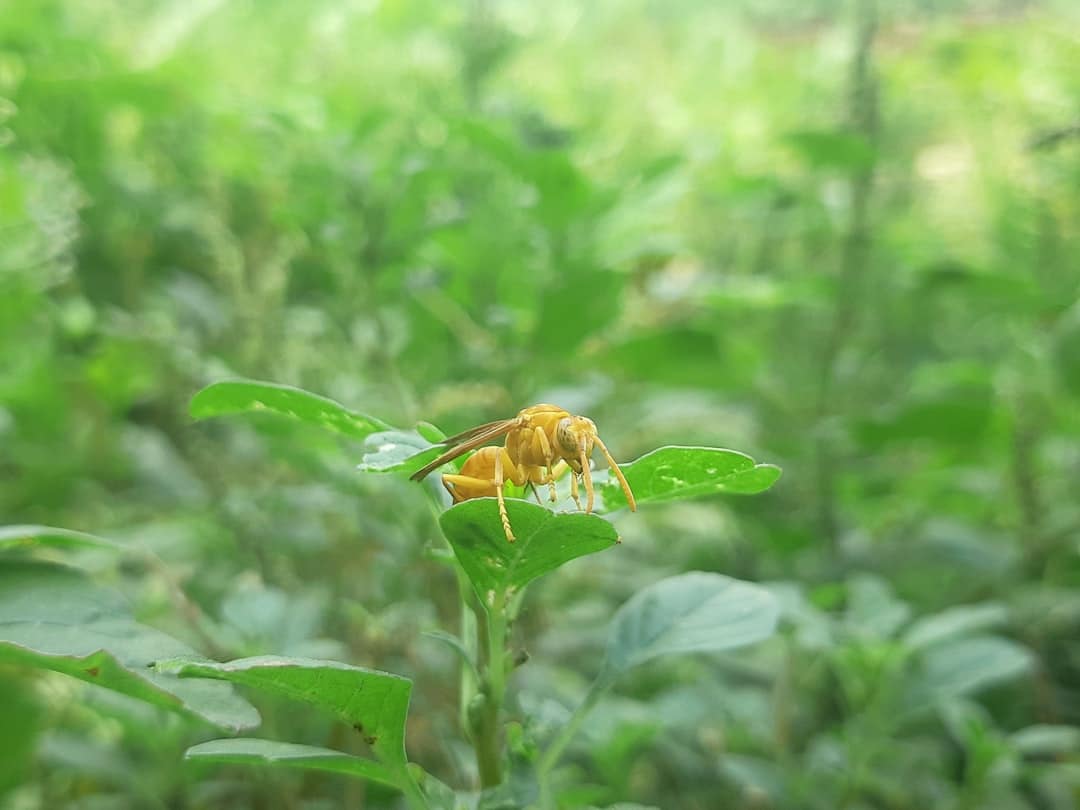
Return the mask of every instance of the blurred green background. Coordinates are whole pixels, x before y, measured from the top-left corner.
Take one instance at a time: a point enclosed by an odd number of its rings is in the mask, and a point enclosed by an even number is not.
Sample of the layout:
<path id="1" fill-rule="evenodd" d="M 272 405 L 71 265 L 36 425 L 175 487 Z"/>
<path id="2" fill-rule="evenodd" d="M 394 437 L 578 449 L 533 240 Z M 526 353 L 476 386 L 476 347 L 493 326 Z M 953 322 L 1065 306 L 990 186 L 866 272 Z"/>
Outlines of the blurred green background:
<path id="1" fill-rule="evenodd" d="M 191 394 L 212 380 L 237 375 L 299 385 L 403 427 L 426 419 L 450 433 L 545 400 L 591 416 L 620 461 L 667 443 L 729 446 L 785 468 L 780 484 L 763 497 L 699 501 L 616 516 L 622 547 L 575 563 L 536 586 L 516 633 L 533 658 L 515 677 L 512 714 L 527 724 L 559 723 L 599 663 L 605 620 L 638 587 L 695 568 L 767 583 L 785 602 L 784 632 L 756 652 L 678 661 L 644 669 L 602 704 L 574 750 L 561 799 L 567 808 L 630 801 L 667 808 L 1075 808 L 1080 800 L 1080 8 L 1071 0 L 546 0 L 0 0 L 0 522 L 53 524 L 108 535 L 154 555 L 96 561 L 97 576 L 128 593 L 140 617 L 217 658 L 273 653 L 337 658 L 414 678 L 409 755 L 448 783 L 469 786 L 471 758 L 457 728 L 456 659 L 420 631 L 456 622 L 456 582 L 427 551 L 439 541 L 435 515 L 416 483 L 355 473 L 359 448 L 294 423 L 252 418 L 194 424 L 186 413 Z M 182 751 L 214 731 L 62 677 L 0 668 L 0 805 L 13 808 L 273 808 L 396 807 L 394 793 L 333 777 L 183 764 Z M 341 747 L 351 744 L 329 720 L 259 698 L 264 736 Z"/>

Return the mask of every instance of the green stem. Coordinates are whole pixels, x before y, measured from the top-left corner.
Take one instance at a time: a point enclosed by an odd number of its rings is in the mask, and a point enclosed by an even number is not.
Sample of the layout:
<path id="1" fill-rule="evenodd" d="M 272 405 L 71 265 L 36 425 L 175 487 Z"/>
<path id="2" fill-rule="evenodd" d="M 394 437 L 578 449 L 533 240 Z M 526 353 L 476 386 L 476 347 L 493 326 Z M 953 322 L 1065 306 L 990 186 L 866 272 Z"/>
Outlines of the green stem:
<path id="1" fill-rule="evenodd" d="M 599 700 L 610 684 L 610 678 L 602 671 L 591 686 L 583 701 L 575 710 L 566 724 L 552 743 L 545 751 L 540 760 L 537 768 L 542 784 L 546 785 L 547 776 L 556 764 L 564 750 L 576 735 L 587 715 Z"/>
<path id="2" fill-rule="evenodd" d="M 502 782 L 502 750 L 500 742 L 501 722 L 501 712 L 506 685 L 506 664 L 507 660 L 506 639 L 507 622 L 505 599 L 499 594 L 486 612 L 485 623 L 486 658 L 482 691 L 482 700 L 473 728 L 473 737 L 481 788 L 495 787 Z"/>
<path id="3" fill-rule="evenodd" d="M 837 368 L 842 351 L 847 347 L 861 311 L 864 293 L 869 284 L 868 273 L 872 232 L 871 223 L 871 207 L 874 178 L 874 166 L 856 168 L 848 179 L 851 198 L 849 221 L 842 241 L 837 280 L 838 296 L 822 349 L 814 411 L 814 423 L 818 434 L 813 449 L 816 464 L 818 532 L 827 542 L 835 560 L 839 547 L 839 527 L 836 478 L 838 465 L 835 439 L 823 431 L 824 427 L 837 412 L 834 404 L 837 399 Z M 873 50 L 877 29 L 877 0 L 858 0 L 855 10 L 854 54 L 851 66 L 849 128 L 871 145 L 877 144 L 878 122 L 877 96 L 878 84 L 874 69 Z"/>
<path id="4" fill-rule="evenodd" d="M 470 657 L 469 663 L 462 662 L 459 693 L 459 721 L 463 729 L 469 730 L 469 708 L 479 689 L 478 679 L 480 652 L 478 615 L 480 611 L 476 603 L 476 597 L 460 565 L 455 562 L 455 570 L 461 603 L 461 614 L 460 637 Z"/>

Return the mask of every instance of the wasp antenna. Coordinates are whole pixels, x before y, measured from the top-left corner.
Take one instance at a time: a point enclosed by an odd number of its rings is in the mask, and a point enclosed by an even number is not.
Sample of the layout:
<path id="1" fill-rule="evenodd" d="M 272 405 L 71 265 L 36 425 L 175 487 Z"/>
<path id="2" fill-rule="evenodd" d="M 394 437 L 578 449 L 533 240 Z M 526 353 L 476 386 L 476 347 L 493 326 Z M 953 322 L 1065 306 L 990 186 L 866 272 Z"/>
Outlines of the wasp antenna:
<path id="1" fill-rule="evenodd" d="M 601 450 L 611 469 L 615 474 L 619 481 L 631 511 L 636 511 L 636 502 L 632 491 L 625 477 L 620 468 L 600 438 L 597 435 L 594 440 Z"/>

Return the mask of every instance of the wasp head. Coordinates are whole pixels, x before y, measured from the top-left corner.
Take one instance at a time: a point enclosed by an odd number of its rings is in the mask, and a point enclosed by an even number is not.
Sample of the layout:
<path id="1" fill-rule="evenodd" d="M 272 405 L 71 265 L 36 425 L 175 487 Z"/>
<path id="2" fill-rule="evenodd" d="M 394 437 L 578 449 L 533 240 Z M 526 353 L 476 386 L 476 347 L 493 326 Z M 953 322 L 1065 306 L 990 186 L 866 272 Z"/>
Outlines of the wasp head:
<path id="1" fill-rule="evenodd" d="M 577 474 L 582 473 L 583 468 L 592 452 L 597 434 L 596 427 L 592 420 L 581 416 L 567 416 L 558 421 L 556 432 L 556 439 L 560 453 L 570 468 Z"/>

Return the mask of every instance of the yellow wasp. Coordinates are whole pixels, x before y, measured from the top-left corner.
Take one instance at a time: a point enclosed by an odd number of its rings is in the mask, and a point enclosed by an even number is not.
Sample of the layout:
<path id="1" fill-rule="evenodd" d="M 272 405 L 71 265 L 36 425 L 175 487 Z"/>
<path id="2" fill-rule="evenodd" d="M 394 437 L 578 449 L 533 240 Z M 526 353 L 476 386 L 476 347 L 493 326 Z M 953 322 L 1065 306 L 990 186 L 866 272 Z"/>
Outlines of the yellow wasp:
<path id="1" fill-rule="evenodd" d="M 571 469 L 571 495 L 580 510 L 581 506 L 578 487 L 580 479 L 586 491 L 585 513 L 592 512 L 594 493 L 589 460 L 594 447 L 599 447 L 620 483 L 631 511 L 636 511 L 636 502 L 624 475 L 597 434 L 596 426 L 590 419 L 572 414 L 555 405 L 539 404 L 521 410 L 516 417 L 484 424 L 447 438 L 443 443 L 450 446 L 448 450 L 411 476 L 412 480 L 419 481 L 444 464 L 473 449 L 482 448 L 466 461 L 458 475 L 443 475 L 443 483 L 456 502 L 493 495 L 498 499 L 499 513 L 507 540 L 513 543 L 514 537 L 505 506 L 504 486 L 508 481 L 519 487 L 548 484 L 552 501 L 556 500 L 555 480 L 564 466 Z M 503 446 L 481 447 L 504 436 Z"/>

